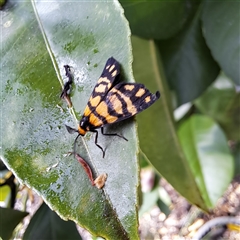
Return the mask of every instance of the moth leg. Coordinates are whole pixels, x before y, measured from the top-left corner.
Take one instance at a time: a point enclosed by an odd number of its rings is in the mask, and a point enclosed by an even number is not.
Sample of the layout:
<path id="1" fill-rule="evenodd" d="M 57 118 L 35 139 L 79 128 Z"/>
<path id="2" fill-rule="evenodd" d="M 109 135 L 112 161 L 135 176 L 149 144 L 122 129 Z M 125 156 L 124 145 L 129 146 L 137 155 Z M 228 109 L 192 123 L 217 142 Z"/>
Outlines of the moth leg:
<path id="1" fill-rule="evenodd" d="M 103 153 L 103 159 L 105 155 L 105 152 L 101 146 L 97 143 L 98 137 L 98 131 L 97 130 L 93 130 L 91 131 L 96 133 L 95 138 L 95 145 L 101 149 Z"/>
<path id="2" fill-rule="evenodd" d="M 124 139 L 124 140 L 128 141 L 128 139 L 127 139 L 123 136 L 116 133 L 110 133 L 112 134 L 108 133 L 104 133 L 103 131 L 103 127 L 101 127 L 101 131 L 102 135 L 111 136 L 117 136 Z"/>

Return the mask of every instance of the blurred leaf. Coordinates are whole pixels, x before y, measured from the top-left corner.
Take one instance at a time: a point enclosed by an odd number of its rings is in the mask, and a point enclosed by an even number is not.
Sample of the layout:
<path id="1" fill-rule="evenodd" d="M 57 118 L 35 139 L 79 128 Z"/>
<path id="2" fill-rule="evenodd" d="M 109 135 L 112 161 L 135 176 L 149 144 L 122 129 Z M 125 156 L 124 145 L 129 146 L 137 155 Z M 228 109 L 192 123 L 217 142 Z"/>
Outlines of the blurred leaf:
<path id="1" fill-rule="evenodd" d="M 155 172 L 153 167 L 150 166 L 142 169 L 141 170 L 140 174 L 141 182 L 141 188 L 142 192 L 148 192 L 155 188 L 157 186 L 159 186 L 159 182 L 160 178 Z"/>
<path id="2" fill-rule="evenodd" d="M 158 183 L 152 190 L 147 192 L 143 192 L 142 195 L 143 201 L 141 207 L 139 211 L 139 215 L 140 217 L 145 213 L 150 211 L 154 206 L 158 206 L 162 212 L 166 215 L 168 215 L 170 212 L 168 205 L 167 206 L 166 202 L 171 202 L 170 198 L 161 186 L 160 188 Z M 160 190 L 161 192 L 161 197 L 160 194 Z M 163 195 L 166 194 L 165 196 Z M 163 197 L 164 199 L 161 198 Z M 158 182 L 159 184 L 159 181 Z M 163 201 L 164 200 L 166 201 Z"/>
<path id="3" fill-rule="evenodd" d="M 166 84 L 161 60 L 158 55 L 158 50 L 153 40 L 147 41 L 136 37 L 132 37 L 134 59 L 133 66 L 136 81 L 144 83 L 147 87 L 153 91 L 160 90 L 161 98 L 152 106 L 143 113 L 137 116 L 140 145 L 141 149 L 155 168 L 175 189 L 192 203 L 207 211 L 206 206 L 202 199 L 194 178 L 182 151 L 177 135 L 173 118 L 169 92 Z"/>
<path id="4" fill-rule="evenodd" d="M 222 195 L 231 181 L 233 176 L 233 159 L 228 146 L 226 137 L 219 126 L 212 120 L 206 116 L 194 115 L 180 126 L 178 133 L 181 144 L 196 181 L 206 204 L 209 208 L 214 206 L 219 197 Z"/>
<path id="5" fill-rule="evenodd" d="M 11 171 L 5 170 L 1 170 L 0 175 L 1 176 L 0 179 L 0 200 L 2 203 L 0 206 L 5 207 L 9 207 L 14 208 L 14 206 L 16 198 L 17 188 L 15 180 L 15 177 Z"/>
<path id="6" fill-rule="evenodd" d="M 57 240 L 65 239 L 69 239 L 73 240 L 78 239 L 82 239 L 77 230 L 75 223 L 71 221 L 65 221 L 63 220 L 44 203 L 43 203 L 37 211 L 33 216 L 24 234 L 23 239 L 52 239 L 50 240 L 59 239 Z"/>
<path id="7" fill-rule="evenodd" d="M 9 240 L 12 235 L 13 231 L 17 225 L 21 222 L 24 217 L 28 215 L 28 213 L 27 212 L 23 212 L 16 210 L 8 208 L 4 208 L 0 207 L 0 237 L 4 240 Z"/>
<path id="8" fill-rule="evenodd" d="M 206 39 L 208 45 L 211 50 L 212 54 L 215 59 L 219 64 L 223 70 L 235 83 L 235 84 L 240 85 L 240 76 L 239 72 L 240 60 L 240 37 L 239 33 L 240 25 L 240 16 L 239 12 L 240 6 L 240 1 L 225 1 L 227 0 L 214 1 L 204 1 L 204 5 L 202 15 L 203 29 L 203 33 Z"/>
<path id="9" fill-rule="evenodd" d="M 139 154 L 139 158 L 140 168 L 144 168 L 149 166 L 149 160 L 148 160 L 146 155 L 141 151 L 141 150 L 140 148 Z"/>
<path id="10" fill-rule="evenodd" d="M 215 61 L 214 61 L 202 35 L 200 16 L 201 8 L 200 6 L 191 22 L 189 22 L 187 27 L 176 36 L 174 38 L 167 40 L 158 42 L 158 46 L 162 57 L 167 79 L 171 87 L 176 91 L 177 101 L 178 105 L 181 105 L 198 97 L 216 78 L 219 72 L 219 68 Z"/>
<path id="11" fill-rule="evenodd" d="M 224 74 L 221 74 L 213 85 L 210 86 L 204 94 L 195 101 L 195 105 L 199 108 L 201 112 L 209 116 L 219 123 L 226 133 L 229 139 L 236 141 L 240 140 L 239 128 L 240 124 L 240 92 L 236 92 L 234 85 Z"/>
<path id="12" fill-rule="evenodd" d="M 240 174 L 240 145 L 239 141 L 237 145 L 236 143 L 236 146 L 234 150 L 235 168 L 235 171 L 234 176 L 239 176 Z"/>
<path id="13" fill-rule="evenodd" d="M 8 0 L 0 0 L 0 10 L 3 8 L 7 1 Z"/>
<path id="14" fill-rule="evenodd" d="M 11 188 L 7 185 L 3 186 L 1 186 L 0 189 L 0 206 L 5 207 L 10 207 L 11 205 Z"/>
<path id="15" fill-rule="evenodd" d="M 171 1 L 160 0 L 156 1 L 152 0 L 143 1 L 127 0 L 119 0 L 123 7 L 125 15 L 129 22 L 133 34 L 143 38 L 160 39 L 166 39 L 176 34 L 183 27 L 187 20 L 189 15 L 194 8 L 198 3 L 198 1 L 179 0 Z"/>
<path id="16" fill-rule="evenodd" d="M 3 136 L 1 157 L 6 164 L 23 183 L 32 188 L 40 194 L 48 205 L 64 219 L 72 220 L 89 230 L 94 235 L 101 236 L 105 238 L 116 239 L 138 238 L 138 225 L 136 209 L 137 201 L 138 171 L 136 131 L 132 119 L 107 128 L 105 132 L 117 132 L 124 135 L 129 141 L 125 141 L 120 138 L 100 136 L 99 142 L 103 148 L 107 148 L 106 156 L 103 160 L 101 151 L 94 143 L 95 134 L 88 133 L 85 138 L 79 139 L 79 145 L 76 151 L 91 165 L 95 177 L 102 173 L 108 173 L 108 178 L 104 188 L 100 190 L 92 186 L 81 165 L 72 157 L 64 157 L 68 151 L 72 151 L 75 136 L 69 135 L 65 129 L 64 124 L 76 126 L 107 59 L 113 55 L 122 64 L 126 81 L 133 81 L 131 66 L 131 44 L 129 40 L 130 32 L 120 4 L 116 1 L 110 2 L 100 1 L 96 2 L 36 1 L 15 1 L 8 5 L 2 15 L 3 28 L 1 41 L 2 49 L 1 61 L 2 65 L 1 94 L 1 109 L 3 113 L 0 126 L 1 135 Z M 59 98 L 63 82 L 62 75 L 65 79 L 63 64 L 71 65 L 74 75 L 74 88 L 71 94 L 74 108 L 68 109 L 65 103 Z"/>
<path id="17" fill-rule="evenodd" d="M 174 110 L 174 119 L 177 121 L 183 120 L 184 116 L 185 118 L 186 116 L 190 111 L 191 110 L 193 105 L 191 104 L 193 103 L 189 102 L 187 103 L 186 103 L 180 106 Z"/>
<path id="18" fill-rule="evenodd" d="M 157 205 L 163 214 L 164 213 L 167 217 L 171 212 L 168 206 L 160 199 L 158 199 L 157 204 Z"/>
<path id="19" fill-rule="evenodd" d="M 143 202 L 139 211 L 139 215 L 140 217 L 146 212 L 150 210 L 153 206 L 157 204 L 157 200 L 159 199 L 158 187 L 156 187 L 156 188 L 149 192 L 143 193 L 142 192 L 143 196 Z"/>
<path id="20" fill-rule="evenodd" d="M 159 196 L 161 200 L 166 206 L 170 206 L 172 202 L 171 198 L 168 193 L 164 187 L 160 186 L 159 189 Z"/>

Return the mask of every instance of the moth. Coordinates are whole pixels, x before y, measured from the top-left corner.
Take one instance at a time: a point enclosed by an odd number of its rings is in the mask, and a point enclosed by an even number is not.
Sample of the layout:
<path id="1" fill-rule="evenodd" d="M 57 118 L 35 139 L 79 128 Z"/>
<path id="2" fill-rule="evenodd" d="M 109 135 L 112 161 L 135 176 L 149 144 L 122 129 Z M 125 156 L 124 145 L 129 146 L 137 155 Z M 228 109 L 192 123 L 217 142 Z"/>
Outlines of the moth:
<path id="1" fill-rule="evenodd" d="M 98 144 L 98 133 L 97 129 L 101 128 L 101 134 L 109 136 L 118 136 L 128 141 L 125 137 L 115 133 L 104 133 L 103 127 L 107 125 L 122 121 L 139 113 L 151 106 L 160 96 L 160 92 L 158 91 L 154 94 L 149 91 L 143 84 L 135 83 L 127 83 L 119 82 L 120 70 L 120 64 L 112 57 L 107 60 L 107 61 L 102 73 L 91 95 L 78 126 L 77 130 L 67 126 L 66 127 L 69 133 L 79 132 L 74 142 L 74 152 L 75 154 L 76 142 L 79 136 L 84 136 L 89 131 L 95 133 L 95 145 L 100 148 L 103 154 L 103 159 L 105 155 L 105 152 L 102 147 Z"/>

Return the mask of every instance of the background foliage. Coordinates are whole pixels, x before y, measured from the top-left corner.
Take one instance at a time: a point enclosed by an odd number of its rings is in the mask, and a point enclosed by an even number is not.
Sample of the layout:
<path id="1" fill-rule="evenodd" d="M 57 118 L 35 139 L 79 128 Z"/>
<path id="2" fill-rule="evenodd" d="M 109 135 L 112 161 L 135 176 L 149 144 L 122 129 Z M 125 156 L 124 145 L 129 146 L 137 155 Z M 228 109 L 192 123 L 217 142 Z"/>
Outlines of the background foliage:
<path id="1" fill-rule="evenodd" d="M 239 14 L 240 3 L 232 1 L 149 1 L 141 2 L 121 0 L 121 6 L 117 1 L 109 2 L 87 3 L 83 1 L 76 2 L 10 1 L 2 8 L 1 67 L 1 158 L 23 184 L 27 185 L 39 193 L 48 205 L 64 219 L 70 219 L 89 230 L 93 235 L 113 239 L 137 239 L 138 213 L 137 189 L 139 184 L 138 145 L 135 123 L 133 119 L 108 127 L 107 132 L 120 132 L 130 141 L 100 137 L 101 146 L 107 148 L 105 160 L 100 157 L 100 151 L 94 144 L 94 135 L 90 133 L 79 141 L 78 152 L 91 165 L 95 177 L 104 171 L 109 175 L 104 190 L 99 190 L 92 186 L 80 164 L 70 156 L 65 157 L 66 153 L 72 149 L 73 137 L 66 132 L 64 124 L 75 126 L 81 116 L 93 87 L 103 68 L 108 57 L 113 56 L 121 63 L 123 81 L 133 81 L 132 70 L 136 81 L 143 83 L 152 91 L 160 90 L 161 98 L 153 106 L 137 117 L 137 126 L 141 156 L 181 194 L 191 202 L 206 211 L 213 207 L 228 185 L 234 175 L 239 173 L 234 163 L 239 162 L 239 133 L 240 115 L 239 96 L 240 76 L 239 72 L 240 58 Z M 70 108 L 58 98 L 65 79 L 63 65 L 70 64 L 74 73 L 74 86 L 70 96 L 74 107 Z M 27 234 L 34 230 L 34 225 L 30 225 Z M 39 211 L 46 211 L 43 206 Z M 133 55 L 133 71 L 131 65 Z"/>

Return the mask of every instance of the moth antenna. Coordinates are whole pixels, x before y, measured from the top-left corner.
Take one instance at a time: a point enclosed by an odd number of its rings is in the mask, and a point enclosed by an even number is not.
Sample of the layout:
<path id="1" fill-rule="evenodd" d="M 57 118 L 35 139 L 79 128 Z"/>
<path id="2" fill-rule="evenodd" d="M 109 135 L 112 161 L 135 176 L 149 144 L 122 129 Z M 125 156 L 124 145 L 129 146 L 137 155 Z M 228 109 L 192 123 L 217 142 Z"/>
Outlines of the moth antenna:
<path id="1" fill-rule="evenodd" d="M 79 138 L 80 134 L 77 134 L 79 135 L 75 138 L 74 143 L 74 157 L 76 154 L 76 147 L 77 139 Z"/>

